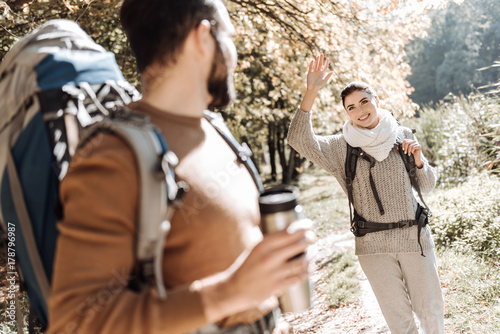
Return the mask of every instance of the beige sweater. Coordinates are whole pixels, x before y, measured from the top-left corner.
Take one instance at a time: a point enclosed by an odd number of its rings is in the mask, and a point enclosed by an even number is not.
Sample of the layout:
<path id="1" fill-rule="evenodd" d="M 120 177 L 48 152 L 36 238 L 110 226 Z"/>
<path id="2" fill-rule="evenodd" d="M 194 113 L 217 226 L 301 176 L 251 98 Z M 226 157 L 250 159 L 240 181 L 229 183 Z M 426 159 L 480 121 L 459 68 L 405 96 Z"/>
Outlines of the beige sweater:
<path id="1" fill-rule="evenodd" d="M 129 147 L 115 136 L 108 134 L 98 136 L 78 152 L 71 164 L 70 169 L 60 188 L 61 199 L 64 209 L 64 218 L 58 225 L 60 232 L 57 249 L 50 306 L 49 333 L 161 333 L 168 334 L 188 332 L 207 324 L 202 302 L 194 281 L 227 269 L 243 251 L 252 247 L 263 238 L 259 226 L 258 190 L 246 168 L 239 163 L 235 154 L 213 127 L 204 119 L 169 115 L 140 103 L 131 106 L 148 114 L 164 135 L 170 147 L 179 156 L 179 164 L 176 169 L 176 177 L 187 182 L 191 187 L 172 219 L 172 227 L 164 247 L 163 275 L 169 296 L 162 302 L 154 289 L 146 289 L 138 294 L 126 288 L 133 267 L 138 195 L 138 173 L 134 155 Z M 226 326 L 242 322 L 254 322 L 278 305 L 274 296 L 259 306 L 221 320 L 221 325 Z"/>
<path id="2" fill-rule="evenodd" d="M 368 221 L 386 223 L 415 219 L 415 213 L 417 206 L 417 201 L 413 193 L 411 183 L 401 158 L 396 150 L 392 150 L 386 159 L 376 163 L 372 171 L 378 193 L 385 210 L 385 214 L 381 215 L 371 189 L 369 178 L 369 162 L 363 159 L 358 159 L 356 176 L 353 183 L 353 193 L 355 208 L 358 213 Z M 345 182 L 345 164 L 347 145 L 343 135 L 317 136 L 314 132 L 311 121 L 311 114 L 298 109 L 290 125 L 288 137 L 288 143 L 298 152 L 311 161 L 335 176 L 343 189 L 347 193 Z M 397 253 L 420 252 L 420 247 L 417 241 L 417 225 L 410 228 L 393 229 L 369 234 L 362 237 L 356 237 L 355 255 L 362 255 L 388 253 Z M 428 163 L 426 159 L 422 158 L 424 165 L 421 169 L 417 169 L 417 181 L 423 194 L 429 192 L 434 188 L 436 180 L 436 172 Z M 430 232 L 429 225 L 421 230 L 421 241 L 424 252 L 434 247 Z M 405 138 L 414 138 L 410 129 L 403 128 Z"/>

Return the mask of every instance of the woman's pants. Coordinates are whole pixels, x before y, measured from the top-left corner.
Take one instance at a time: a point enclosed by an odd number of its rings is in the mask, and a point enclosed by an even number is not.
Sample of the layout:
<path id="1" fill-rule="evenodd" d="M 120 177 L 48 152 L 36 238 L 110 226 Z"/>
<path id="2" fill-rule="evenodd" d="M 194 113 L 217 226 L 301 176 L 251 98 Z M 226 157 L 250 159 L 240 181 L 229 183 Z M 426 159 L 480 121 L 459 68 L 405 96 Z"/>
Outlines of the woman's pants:
<path id="1" fill-rule="evenodd" d="M 444 334 L 444 304 L 437 269 L 434 250 L 432 249 L 425 252 L 425 258 L 418 253 L 380 254 L 358 256 L 359 262 L 373 290 L 385 319 L 390 329 L 393 334 L 413 334 L 418 332 L 413 315 L 414 311 L 420 322 L 421 332 L 429 334 Z"/>

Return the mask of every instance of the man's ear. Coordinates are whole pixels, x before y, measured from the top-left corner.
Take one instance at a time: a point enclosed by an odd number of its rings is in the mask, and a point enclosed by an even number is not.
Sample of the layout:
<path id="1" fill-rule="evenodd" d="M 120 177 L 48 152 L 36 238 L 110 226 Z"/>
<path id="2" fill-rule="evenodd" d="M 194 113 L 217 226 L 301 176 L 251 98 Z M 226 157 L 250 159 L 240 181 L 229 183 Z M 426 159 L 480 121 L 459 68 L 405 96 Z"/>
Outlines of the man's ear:
<path id="1" fill-rule="evenodd" d="M 375 96 L 376 104 L 377 107 L 379 107 L 380 102 L 378 96 Z"/>
<path id="2" fill-rule="evenodd" d="M 194 34 L 196 45 L 200 52 L 209 54 L 213 54 L 214 42 L 214 38 L 211 33 L 211 25 L 209 21 L 205 19 L 201 21 L 199 25 L 194 29 Z"/>

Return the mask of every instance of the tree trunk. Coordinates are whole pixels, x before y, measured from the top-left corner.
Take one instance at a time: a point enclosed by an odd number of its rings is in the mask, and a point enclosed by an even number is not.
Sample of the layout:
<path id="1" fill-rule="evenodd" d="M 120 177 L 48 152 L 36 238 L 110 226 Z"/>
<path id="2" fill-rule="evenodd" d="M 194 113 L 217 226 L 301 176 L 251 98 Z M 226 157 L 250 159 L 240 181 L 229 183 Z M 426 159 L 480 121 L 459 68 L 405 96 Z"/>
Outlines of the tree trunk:
<path id="1" fill-rule="evenodd" d="M 283 123 L 280 123 L 278 128 L 277 129 L 277 147 L 279 156 L 280 164 L 282 168 L 282 182 L 285 182 L 287 172 L 287 168 L 288 164 L 287 162 L 285 148 L 286 130 L 283 125 Z"/>
<path id="2" fill-rule="evenodd" d="M 276 151 L 276 127 L 274 123 L 273 122 L 269 122 L 268 127 L 268 139 L 269 155 L 270 159 L 271 175 L 271 179 L 272 181 L 276 181 L 277 176 L 276 165 L 276 161 L 275 157 Z"/>
<path id="3" fill-rule="evenodd" d="M 285 174 L 284 175 L 283 183 L 285 184 L 289 184 L 292 180 L 293 173 L 295 168 L 295 161 L 296 163 L 295 156 L 296 152 L 291 146 L 290 149 L 290 153 L 288 161 L 288 167 Z"/>

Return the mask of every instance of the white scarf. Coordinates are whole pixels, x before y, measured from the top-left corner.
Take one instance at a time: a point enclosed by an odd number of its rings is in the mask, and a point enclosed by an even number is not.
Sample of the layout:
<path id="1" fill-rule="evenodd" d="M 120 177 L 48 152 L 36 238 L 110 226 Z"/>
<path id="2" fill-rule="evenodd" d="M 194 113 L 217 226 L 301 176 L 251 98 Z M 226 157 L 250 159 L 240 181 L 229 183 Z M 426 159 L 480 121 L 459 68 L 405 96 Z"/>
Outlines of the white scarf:
<path id="1" fill-rule="evenodd" d="M 348 144 L 354 147 L 359 147 L 378 161 L 384 160 L 389 154 L 395 144 L 398 132 L 397 129 L 399 125 L 390 112 L 384 109 L 378 108 L 379 122 L 375 128 L 371 129 L 360 127 L 353 123 L 353 121 L 349 119 L 343 126 L 343 135 Z"/>

